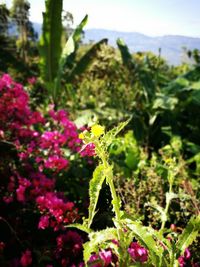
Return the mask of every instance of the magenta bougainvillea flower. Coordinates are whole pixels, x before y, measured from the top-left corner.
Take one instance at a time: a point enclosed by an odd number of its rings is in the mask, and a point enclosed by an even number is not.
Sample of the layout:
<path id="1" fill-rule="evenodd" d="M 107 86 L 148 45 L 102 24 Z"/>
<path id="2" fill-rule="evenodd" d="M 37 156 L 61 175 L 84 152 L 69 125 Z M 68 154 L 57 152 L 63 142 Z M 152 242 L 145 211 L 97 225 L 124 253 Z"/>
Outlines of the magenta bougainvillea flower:
<path id="1" fill-rule="evenodd" d="M 24 267 L 30 266 L 32 262 L 32 255 L 31 251 L 27 249 L 24 253 L 23 251 L 23 253 L 20 260 L 21 266 Z"/>

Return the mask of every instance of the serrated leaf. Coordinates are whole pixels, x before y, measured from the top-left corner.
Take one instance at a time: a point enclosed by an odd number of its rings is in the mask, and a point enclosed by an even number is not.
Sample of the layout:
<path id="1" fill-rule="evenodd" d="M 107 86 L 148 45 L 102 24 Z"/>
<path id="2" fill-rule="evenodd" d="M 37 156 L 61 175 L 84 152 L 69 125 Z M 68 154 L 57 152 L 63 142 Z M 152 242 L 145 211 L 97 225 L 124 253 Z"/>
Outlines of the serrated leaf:
<path id="1" fill-rule="evenodd" d="M 90 232 L 91 234 L 91 229 L 90 229 L 86 226 L 82 224 L 73 223 L 75 224 L 71 224 L 64 226 L 67 228 L 75 228 L 79 230 L 83 231 L 89 234 Z"/>
<path id="2" fill-rule="evenodd" d="M 84 249 L 84 262 L 87 264 L 91 255 L 91 253 L 96 252 L 98 252 L 100 243 L 101 245 L 107 241 L 111 241 L 115 239 L 117 239 L 117 229 L 115 228 L 108 228 L 101 231 L 93 232 L 89 234 L 89 239 L 91 240 L 87 242 L 83 245 Z"/>
<path id="3" fill-rule="evenodd" d="M 107 147 L 111 144 L 117 134 L 122 130 L 123 130 L 126 125 L 130 122 L 131 118 L 130 117 L 127 121 L 119 123 L 118 126 L 109 131 L 103 136 L 102 140 L 106 146 Z"/>
<path id="4" fill-rule="evenodd" d="M 180 235 L 176 244 L 176 248 L 179 252 L 178 255 L 179 257 L 179 254 L 183 254 L 186 248 L 189 247 L 196 238 L 200 229 L 200 216 L 199 214 L 196 218 L 192 217 L 188 223 L 182 234 Z"/>
<path id="5" fill-rule="evenodd" d="M 167 217 L 163 208 L 164 207 L 162 207 L 156 203 L 152 203 L 148 202 L 145 206 L 149 206 L 154 209 L 158 211 L 160 213 L 161 219 L 162 221 L 166 221 L 167 219 Z"/>
<path id="6" fill-rule="evenodd" d="M 101 164 L 102 165 L 97 166 L 93 174 L 93 176 L 91 180 L 90 179 L 89 192 L 89 197 L 90 201 L 89 210 L 88 225 L 88 229 L 91 225 L 95 214 L 95 211 L 101 188 L 102 188 L 102 185 L 105 179 L 104 168 L 105 167 Z"/>

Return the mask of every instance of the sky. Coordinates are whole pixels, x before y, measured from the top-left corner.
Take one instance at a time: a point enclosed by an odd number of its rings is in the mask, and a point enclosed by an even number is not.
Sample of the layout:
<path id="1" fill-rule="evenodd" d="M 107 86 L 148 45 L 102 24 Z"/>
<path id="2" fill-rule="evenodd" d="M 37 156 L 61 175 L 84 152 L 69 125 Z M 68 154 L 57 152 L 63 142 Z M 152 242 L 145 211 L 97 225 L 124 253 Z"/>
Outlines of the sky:
<path id="1" fill-rule="evenodd" d="M 150 36 L 175 35 L 182 35 L 196 37 L 200 37 L 200 17 L 199 13 L 200 9 L 200 0 L 63 0 L 63 9 L 70 12 L 73 14 L 75 24 L 76 26 L 87 13 L 89 16 L 88 25 L 84 28 L 97 28 L 130 32 L 139 32 Z M 45 0 L 30 0 L 31 7 L 30 16 L 31 21 L 42 23 L 42 12 L 45 8 Z M 6 2 L 9 7 L 12 1 L 13 0 L 0 0 L 0 2 Z"/>

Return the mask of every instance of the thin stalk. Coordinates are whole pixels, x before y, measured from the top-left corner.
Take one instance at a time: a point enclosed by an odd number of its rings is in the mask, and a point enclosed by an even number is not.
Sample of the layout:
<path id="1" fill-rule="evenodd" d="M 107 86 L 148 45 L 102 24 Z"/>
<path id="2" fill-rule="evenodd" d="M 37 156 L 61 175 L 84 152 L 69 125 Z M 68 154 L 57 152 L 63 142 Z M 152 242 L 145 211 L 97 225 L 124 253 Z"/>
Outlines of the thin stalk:
<path id="1" fill-rule="evenodd" d="M 108 184 L 109 184 L 110 189 L 112 198 L 112 204 L 115 215 L 117 232 L 118 238 L 119 243 L 122 244 L 123 242 L 123 231 L 120 222 L 120 204 L 116 191 L 113 180 L 113 175 L 112 166 L 107 163 L 105 156 L 103 162 L 105 173 L 106 179 Z M 120 256 L 119 261 L 119 267 L 125 267 L 124 263 L 122 258 Z M 123 251 L 123 248 L 122 249 Z"/>
<path id="2" fill-rule="evenodd" d="M 168 175 L 169 188 L 169 192 L 167 193 L 166 194 L 166 206 L 164 212 L 165 216 L 163 220 L 162 219 L 161 230 L 160 228 L 161 232 L 165 227 L 166 222 L 167 220 L 169 208 L 170 204 L 172 199 L 171 196 L 173 193 L 173 188 L 174 178 L 174 174 L 172 170 L 169 170 Z"/>

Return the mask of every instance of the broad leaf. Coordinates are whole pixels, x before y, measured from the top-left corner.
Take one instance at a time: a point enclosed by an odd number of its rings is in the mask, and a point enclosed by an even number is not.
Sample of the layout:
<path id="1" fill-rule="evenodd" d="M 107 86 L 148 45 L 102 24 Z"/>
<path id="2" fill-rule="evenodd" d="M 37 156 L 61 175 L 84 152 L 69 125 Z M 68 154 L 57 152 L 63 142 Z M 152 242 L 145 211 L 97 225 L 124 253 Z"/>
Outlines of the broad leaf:
<path id="1" fill-rule="evenodd" d="M 56 77 L 59 64 L 60 57 L 62 48 L 61 47 L 62 25 L 62 20 L 61 16 L 63 7 L 63 1 L 61 0 L 53 1 L 55 0 L 46 0 L 45 3 L 46 9 L 43 15 L 43 22 L 42 35 L 40 41 L 40 49 L 41 59 L 40 63 L 42 76 L 45 82 L 53 82 L 54 78 Z"/>
<path id="2" fill-rule="evenodd" d="M 176 244 L 176 249 L 180 252 L 177 254 L 183 254 L 186 248 L 189 247 L 196 238 L 200 229 L 200 216 L 199 214 L 196 218 L 192 217 L 188 223 L 182 234 L 180 235 Z"/>
<path id="3" fill-rule="evenodd" d="M 80 59 L 76 64 L 72 70 L 67 78 L 66 77 L 67 82 L 72 82 L 74 78 L 78 75 L 82 74 L 95 59 L 95 57 L 97 52 L 100 48 L 102 44 L 107 43 L 108 40 L 107 39 L 103 39 L 93 45 Z"/>
<path id="4" fill-rule="evenodd" d="M 151 258 L 152 263 L 156 266 L 161 266 L 162 260 L 163 247 L 155 241 L 153 237 L 151 232 L 149 231 L 148 227 L 145 227 L 138 223 L 131 220 L 127 220 L 126 218 L 127 227 L 131 230 L 131 234 L 143 245 L 148 249 L 150 258 Z"/>

